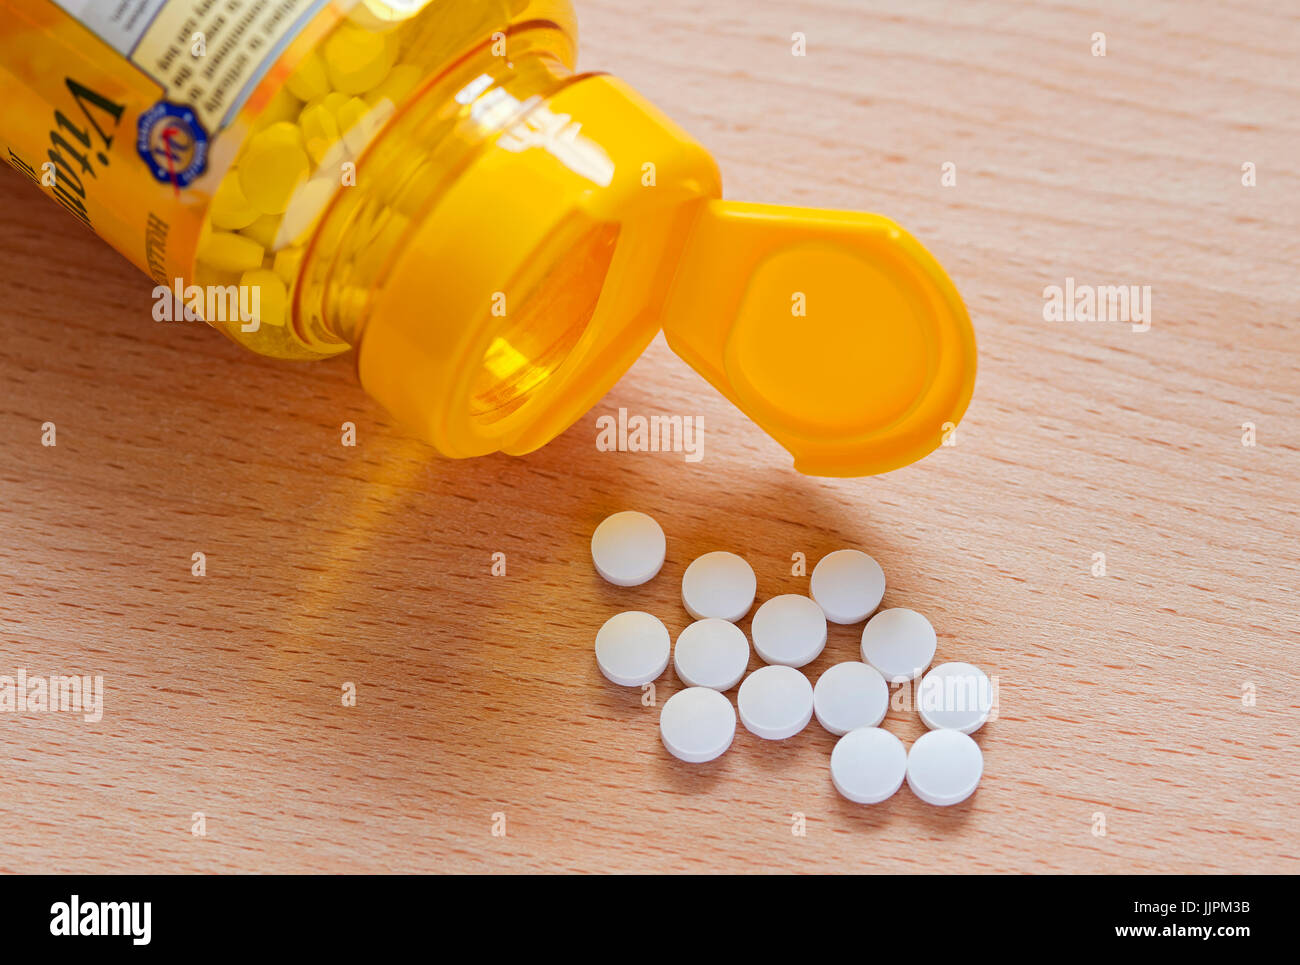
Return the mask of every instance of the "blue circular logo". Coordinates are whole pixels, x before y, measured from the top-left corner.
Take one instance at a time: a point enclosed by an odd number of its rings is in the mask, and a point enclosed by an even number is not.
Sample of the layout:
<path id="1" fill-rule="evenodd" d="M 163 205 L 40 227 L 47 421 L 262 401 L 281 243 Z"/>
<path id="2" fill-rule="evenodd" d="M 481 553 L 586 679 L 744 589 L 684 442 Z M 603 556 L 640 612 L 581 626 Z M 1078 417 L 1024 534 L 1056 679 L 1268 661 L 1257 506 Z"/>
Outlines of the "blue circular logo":
<path id="1" fill-rule="evenodd" d="M 177 189 L 187 187 L 205 171 L 207 164 L 209 139 L 206 131 L 191 108 L 162 100 L 140 116 L 138 125 L 137 150 L 158 181 L 173 184 Z"/>

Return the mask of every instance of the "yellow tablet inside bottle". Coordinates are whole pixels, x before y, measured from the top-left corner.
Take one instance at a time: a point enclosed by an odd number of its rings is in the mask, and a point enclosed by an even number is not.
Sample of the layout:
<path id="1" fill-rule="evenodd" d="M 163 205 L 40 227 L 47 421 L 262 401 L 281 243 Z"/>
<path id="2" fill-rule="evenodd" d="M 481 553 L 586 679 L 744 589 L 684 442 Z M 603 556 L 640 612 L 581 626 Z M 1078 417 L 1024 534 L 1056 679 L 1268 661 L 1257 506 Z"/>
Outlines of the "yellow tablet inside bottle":
<path id="1" fill-rule="evenodd" d="M 602 396 L 662 328 L 674 350 L 793 454 L 798 470 L 818 475 L 862 475 L 905 466 L 936 447 L 970 401 L 975 372 L 975 339 L 961 299 L 938 263 L 903 228 L 877 215 L 723 201 L 719 171 L 706 151 L 637 93 L 610 75 L 576 72 L 576 22 L 568 0 L 125 0 L 0 0 L 0 155 L 155 279 L 156 317 L 201 318 L 255 352 L 292 360 L 353 352 L 363 387 L 447 456 L 530 452 L 570 426 Z"/>

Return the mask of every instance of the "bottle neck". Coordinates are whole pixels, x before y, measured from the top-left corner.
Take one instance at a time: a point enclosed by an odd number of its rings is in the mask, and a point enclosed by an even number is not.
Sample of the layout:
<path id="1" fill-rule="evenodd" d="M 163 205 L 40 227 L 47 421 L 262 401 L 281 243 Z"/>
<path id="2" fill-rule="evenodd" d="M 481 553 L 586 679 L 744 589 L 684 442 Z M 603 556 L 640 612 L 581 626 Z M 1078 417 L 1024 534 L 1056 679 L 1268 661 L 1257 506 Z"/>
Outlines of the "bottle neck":
<path id="1" fill-rule="evenodd" d="M 572 46 L 566 33 L 553 23 L 536 22 L 522 26 L 509 36 L 510 58 L 495 55 L 490 41 L 414 93 L 387 122 L 351 171 L 343 173 L 343 185 L 319 222 L 301 269 L 294 321 L 301 338 L 311 345 L 335 350 L 358 345 L 387 274 L 411 234 L 428 218 L 450 185 L 486 145 L 576 78 L 566 61 L 572 62 Z"/>
<path id="2" fill-rule="evenodd" d="M 449 456 L 532 451 L 569 426 L 606 392 L 653 338 L 692 226 L 707 202 L 721 195 L 717 166 L 707 152 L 631 88 L 609 75 L 573 75 L 543 58 L 530 67 L 520 58 L 510 76 L 476 75 L 458 87 L 464 107 L 453 123 L 468 126 L 468 136 L 447 139 L 474 145 L 431 175 L 422 206 L 406 227 L 381 279 L 367 288 L 365 313 L 350 330 L 357 341 L 358 373 L 363 387 L 386 408 Z"/>

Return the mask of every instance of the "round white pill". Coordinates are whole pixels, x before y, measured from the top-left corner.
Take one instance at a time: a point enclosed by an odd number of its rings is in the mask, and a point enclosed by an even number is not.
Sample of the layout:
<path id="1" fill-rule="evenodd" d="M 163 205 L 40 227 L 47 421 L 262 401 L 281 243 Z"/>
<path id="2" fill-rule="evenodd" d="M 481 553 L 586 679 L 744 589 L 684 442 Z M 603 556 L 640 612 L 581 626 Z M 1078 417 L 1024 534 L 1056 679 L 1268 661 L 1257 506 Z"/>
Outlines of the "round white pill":
<path id="1" fill-rule="evenodd" d="M 638 586 L 652 579 L 661 569 L 666 557 L 666 540 L 663 530 L 652 517 L 638 511 L 625 511 L 611 515 L 601 522 L 592 535 L 591 552 L 596 571 L 607 581 L 618 586 Z"/>
<path id="2" fill-rule="evenodd" d="M 976 790 L 983 772 L 982 752 L 972 738 L 955 730 L 931 730 L 919 738 L 912 746 L 907 758 L 907 782 L 914 793 L 922 800 L 936 806 L 955 805 L 965 800 Z"/>
<path id="3" fill-rule="evenodd" d="M 814 687 L 814 712 L 820 724 L 833 735 L 842 735 L 859 728 L 874 727 L 882 721 L 888 709 L 889 689 L 884 677 L 874 668 L 864 663 L 850 661 L 834 665 L 823 673 Z"/>
<path id="4" fill-rule="evenodd" d="M 902 784 L 907 769 L 908 755 L 901 741 L 891 733 L 877 727 L 861 727 L 848 732 L 836 743 L 831 756 L 831 772 L 833 784 L 839 793 L 850 801 L 865 804 L 879 803 L 892 796 Z"/>
<path id="5" fill-rule="evenodd" d="M 603 675 L 613 683 L 624 686 L 639 686 L 657 679 L 668 666 L 671 642 L 667 627 L 656 617 L 643 611 L 626 611 L 609 618 L 598 631 L 595 643 L 595 652 L 598 665 Z"/>
<path id="6" fill-rule="evenodd" d="M 833 552 L 821 559 L 814 569 L 810 582 L 810 595 L 824 611 L 827 619 L 838 624 L 851 624 L 863 621 L 873 613 L 880 604 L 886 585 L 884 572 L 874 558 L 857 550 L 846 549 Z"/>
<path id="7" fill-rule="evenodd" d="M 936 634 L 928 619 L 914 610 L 903 608 L 891 608 L 879 612 L 866 624 L 862 636 L 861 651 L 863 660 L 875 667 L 891 683 L 907 682 L 920 676 L 933 659 L 936 648 Z"/>
<path id="8" fill-rule="evenodd" d="M 988 720 L 992 705 L 992 689 L 990 679 L 978 668 L 965 662 L 948 662 L 935 667 L 925 675 L 917 691 L 917 709 L 922 720 L 931 730 L 950 729 L 969 735 L 977 730 Z"/>
<path id="9" fill-rule="evenodd" d="M 801 732 L 811 719 L 813 711 L 813 687 L 800 671 L 787 666 L 773 665 L 761 668 L 750 674 L 741 685 L 736 699 L 741 721 L 747 729 L 758 737 L 769 740 L 781 740 Z"/>
<path id="10" fill-rule="evenodd" d="M 753 569 L 742 557 L 730 552 L 716 551 L 699 556 L 687 568 L 682 579 L 682 597 L 685 608 L 694 619 L 718 618 L 734 622 L 740 620 L 751 609 L 756 593 L 756 579 Z"/>
<path id="11" fill-rule="evenodd" d="M 703 763 L 717 758 L 729 748 L 734 737 L 736 724 L 736 714 L 727 698 L 716 690 L 702 687 L 691 687 L 675 694 L 666 701 L 661 711 L 660 730 L 663 744 L 673 756 L 690 763 Z"/>
<path id="12" fill-rule="evenodd" d="M 744 676 L 750 658 L 750 647 L 744 632 L 733 623 L 717 618 L 707 618 L 688 625 L 678 637 L 674 651 L 674 667 L 679 678 L 690 687 L 704 687 L 724 691 L 736 686 Z"/>
<path id="13" fill-rule="evenodd" d="M 820 607 L 809 597 L 793 594 L 786 594 L 769 599 L 760 606 L 752 620 L 751 633 L 755 649 L 763 660 L 770 664 L 801 667 L 815 659 L 824 649 L 827 638 L 827 625 L 825 616 Z"/>

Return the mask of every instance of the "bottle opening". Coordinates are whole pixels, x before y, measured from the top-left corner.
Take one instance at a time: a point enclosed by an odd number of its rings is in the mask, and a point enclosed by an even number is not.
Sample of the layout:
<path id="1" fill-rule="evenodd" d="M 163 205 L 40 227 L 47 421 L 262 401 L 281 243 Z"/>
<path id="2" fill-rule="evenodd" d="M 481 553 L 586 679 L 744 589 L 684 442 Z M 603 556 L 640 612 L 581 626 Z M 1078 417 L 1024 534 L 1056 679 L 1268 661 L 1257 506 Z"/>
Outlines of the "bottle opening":
<path id="1" fill-rule="evenodd" d="M 542 389 L 564 365 L 588 327 L 595 312 L 616 247 L 620 226 L 616 223 L 600 223 L 589 228 L 534 287 L 519 306 L 510 305 L 509 293 L 505 293 L 506 323 L 487 348 L 472 389 L 469 403 L 471 418 L 482 427 L 497 423 L 522 407 Z"/>

